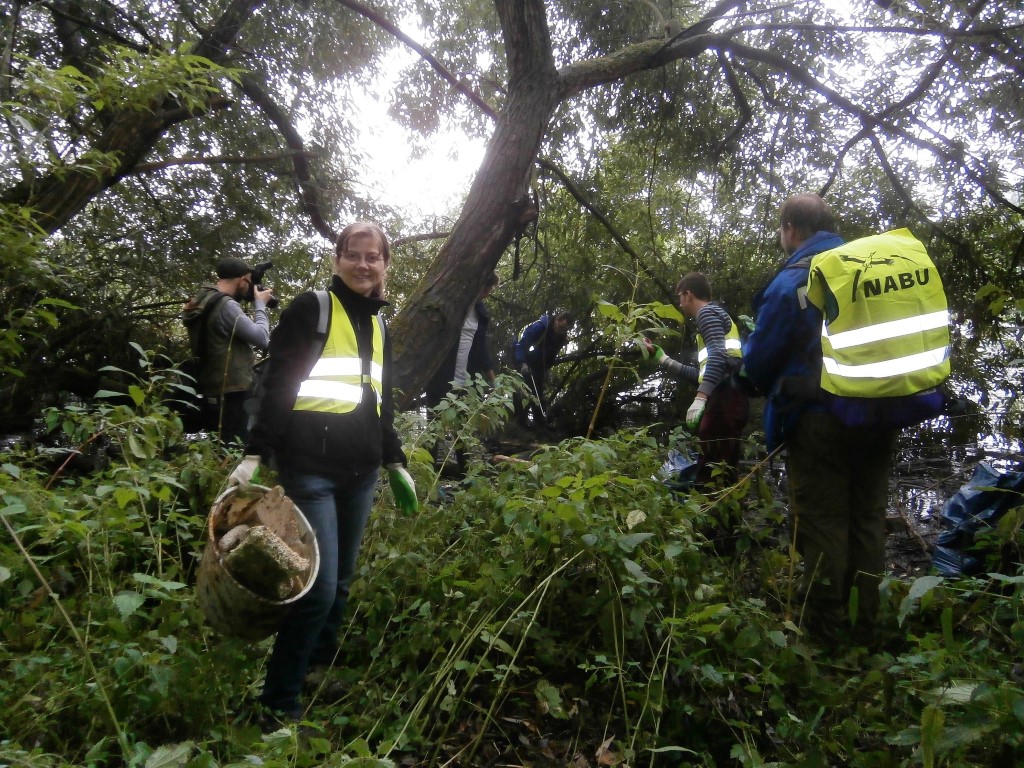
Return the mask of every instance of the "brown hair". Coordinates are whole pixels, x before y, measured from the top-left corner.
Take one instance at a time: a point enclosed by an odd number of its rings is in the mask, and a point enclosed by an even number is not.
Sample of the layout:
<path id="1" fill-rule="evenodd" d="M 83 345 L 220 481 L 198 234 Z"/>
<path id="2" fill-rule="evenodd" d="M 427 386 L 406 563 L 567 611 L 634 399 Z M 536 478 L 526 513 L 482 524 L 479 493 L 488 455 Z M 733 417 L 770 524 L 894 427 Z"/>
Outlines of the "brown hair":
<path id="1" fill-rule="evenodd" d="M 835 223 L 832 211 L 819 195 L 811 193 L 804 193 L 791 196 L 782 204 L 780 211 L 780 224 L 784 226 L 788 224 L 792 226 L 802 238 L 807 238 L 819 231 L 835 232 Z"/>
<path id="2" fill-rule="evenodd" d="M 386 266 L 390 263 L 391 257 L 389 240 L 380 225 L 374 222 L 366 221 L 356 221 L 347 225 L 337 237 L 335 248 L 335 259 L 339 258 L 345 249 L 349 240 L 353 237 L 360 236 L 370 236 L 376 238 L 380 244 L 383 258 Z M 372 298 L 384 298 L 384 282 L 382 278 L 381 283 L 375 287 L 371 294 Z"/>
<path id="3" fill-rule="evenodd" d="M 697 272 L 692 272 L 685 275 L 680 279 L 675 288 L 675 293 L 680 294 L 689 291 L 698 299 L 702 301 L 711 301 L 712 297 L 712 291 L 710 283 L 708 279 L 703 273 Z"/>

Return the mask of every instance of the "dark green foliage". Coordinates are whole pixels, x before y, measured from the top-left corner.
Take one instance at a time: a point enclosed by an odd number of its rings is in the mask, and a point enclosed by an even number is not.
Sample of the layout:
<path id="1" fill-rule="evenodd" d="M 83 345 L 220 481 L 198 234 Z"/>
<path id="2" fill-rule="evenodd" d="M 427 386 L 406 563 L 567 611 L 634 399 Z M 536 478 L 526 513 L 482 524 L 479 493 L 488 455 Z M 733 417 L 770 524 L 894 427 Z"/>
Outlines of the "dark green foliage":
<path id="1" fill-rule="evenodd" d="M 2 623 L 0 697 L 8 740 L 0 743 L 0 761 L 38 764 L 231 765 L 258 756 L 269 764 L 326 764 L 439 765 L 459 753 L 462 765 L 482 765 L 509 748 L 525 759 L 568 764 L 576 752 L 653 765 L 988 765 L 1020 758 L 1024 681 L 1017 664 L 1024 628 L 1020 613 L 1024 576 L 1005 575 L 958 582 L 932 577 L 884 582 L 884 626 L 875 646 L 825 652 L 803 639 L 779 506 L 758 467 L 736 487 L 676 498 L 655 479 L 663 449 L 646 431 L 620 432 L 598 441 L 573 439 L 538 450 L 529 460 L 473 465 L 462 484 L 437 486 L 421 448 L 444 430 L 473 449 L 472 433 L 499 427 L 508 413 L 505 383 L 489 394 L 476 387 L 451 400 L 430 426 L 406 424 L 412 469 L 426 503 L 416 518 L 401 517 L 383 494 L 367 533 L 339 661 L 328 677 L 341 685 L 340 700 L 312 699 L 299 742 L 287 731 L 261 739 L 254 729 L 234 724 L 232 713 L 253 695 L 265 649 L 214 636 L 205 625 L 192 593 L 195 565 L 202 549 L 205 513 L 237 456 L 221 454 L 208 443 L 184 441 L 175 419 L 160 407 L 162 373 L 157 371 L 125 391 L 126 404 L 51 416 L 74 445 L 106 444 L 109 467 L 82 476 L 54 468 L 44 452 L 7 453 L 0 466 Z M 743 515 L 730 552 L 715 546 L 723 525 Z M 1009 525 L 999 534 L 1008 546 L 1020 545 L 1019 527 Z"/>

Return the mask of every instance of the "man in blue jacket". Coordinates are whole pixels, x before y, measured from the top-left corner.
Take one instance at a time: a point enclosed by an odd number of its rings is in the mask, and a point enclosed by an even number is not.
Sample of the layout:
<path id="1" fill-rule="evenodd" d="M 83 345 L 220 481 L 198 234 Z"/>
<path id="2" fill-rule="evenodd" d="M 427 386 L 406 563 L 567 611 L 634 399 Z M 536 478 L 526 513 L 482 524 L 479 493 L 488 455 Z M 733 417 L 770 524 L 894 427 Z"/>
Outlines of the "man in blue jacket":
<path id="1" fill-rule="evenodd" d="M 525 406 L 518 397 L 515 404 L 517 416 L 521 425 L 525 427 L 530 426 L 528 413 L 533 412 L 533 426 L 546 424 L 546 401 L 544 395 L 544 387 L 547 369 L 553 365 L 561 348 L 566 344 L 568 333 L 574 323 L 574 317 L 570 312 L 562 311 L 552 315 L 546 314 L 526 327 L 515 345 L 515 364 L 528 386 L 536 394 L 536 400 Z"/>
<path id="2" fill-rule="evenodd" d="M 822 314 L 805 299 L 811 257 L 843 244 L 830 209 L 817 194 L 797 194 L 784 201 L 780 213 L 780 242 L 788 257 L 766 288 L 753 299 L 756 326 L 744 347 L 744 373 L 767 398 L 763 423 L 769 452 L 785 446 L 791 532 L 803 561 L 802 587 L 807 602 L 803 622 L 808 632 L 829 645 L 857 639 L 870 640 L 879 604 L 878 588 L 885 565 L 885 522 L 888 487 L 898 430 L 887 426 L 847 426 L 829 410 L 820 387 Z"/>

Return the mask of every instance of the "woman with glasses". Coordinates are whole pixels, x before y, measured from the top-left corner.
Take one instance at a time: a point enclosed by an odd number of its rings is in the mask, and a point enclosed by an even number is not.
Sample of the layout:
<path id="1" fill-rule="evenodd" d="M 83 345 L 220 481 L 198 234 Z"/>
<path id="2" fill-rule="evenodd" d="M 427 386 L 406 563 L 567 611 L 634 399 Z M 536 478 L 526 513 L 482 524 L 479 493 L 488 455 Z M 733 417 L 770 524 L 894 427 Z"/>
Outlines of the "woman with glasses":
<path id="1" fill-rule="evenodd" d="M 393 421 L 390 340 L 379 313 L 386 305 L 383 287 L 391 256 L 387 237 L 376 223 L 355 222 L 341 231 L 333 257 L 333 273 L 327 298 L 312 291 L 298 296 L 283 312 L 270 340 L 271 367 L 245 459 L 233 472 L 228 482 L 247 485 L 262 457 L 277 471 L 279 482 L 316 531 L 321 563 L 313 587 L 293 608 L 277 635 L 259 702 L 268 710 L 260 721 L 266 725 L 299 720 L 304 712 L 300 698 L 308 669 L 332 665 L 338 650 L 338 637 L 364 531 L 371 511 L 381 466 L 387 469 L 397 505 L 408 515 L 416 510 L 415 489 Z M 328 307 L 329 317 L 322 339 L 317 329 L 322 304 Z"/>

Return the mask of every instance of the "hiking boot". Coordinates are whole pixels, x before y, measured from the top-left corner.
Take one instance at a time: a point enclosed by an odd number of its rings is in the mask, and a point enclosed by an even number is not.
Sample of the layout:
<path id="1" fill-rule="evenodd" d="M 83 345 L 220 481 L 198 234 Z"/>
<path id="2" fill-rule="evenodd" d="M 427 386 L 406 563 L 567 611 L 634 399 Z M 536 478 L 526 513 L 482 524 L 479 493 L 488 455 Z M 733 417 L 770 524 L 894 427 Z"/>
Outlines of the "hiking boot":
<path id="1" fill-rule="evenodd" d="M 264 734 L 272 733 L 281 729 L 297 725 L 302 718 L 302 710 L 298 708 L 288 711 L 274 710 L 256 702 L 245 705 L 233 713 L 232 724 L 239 726 L 255 726 Z"/>

